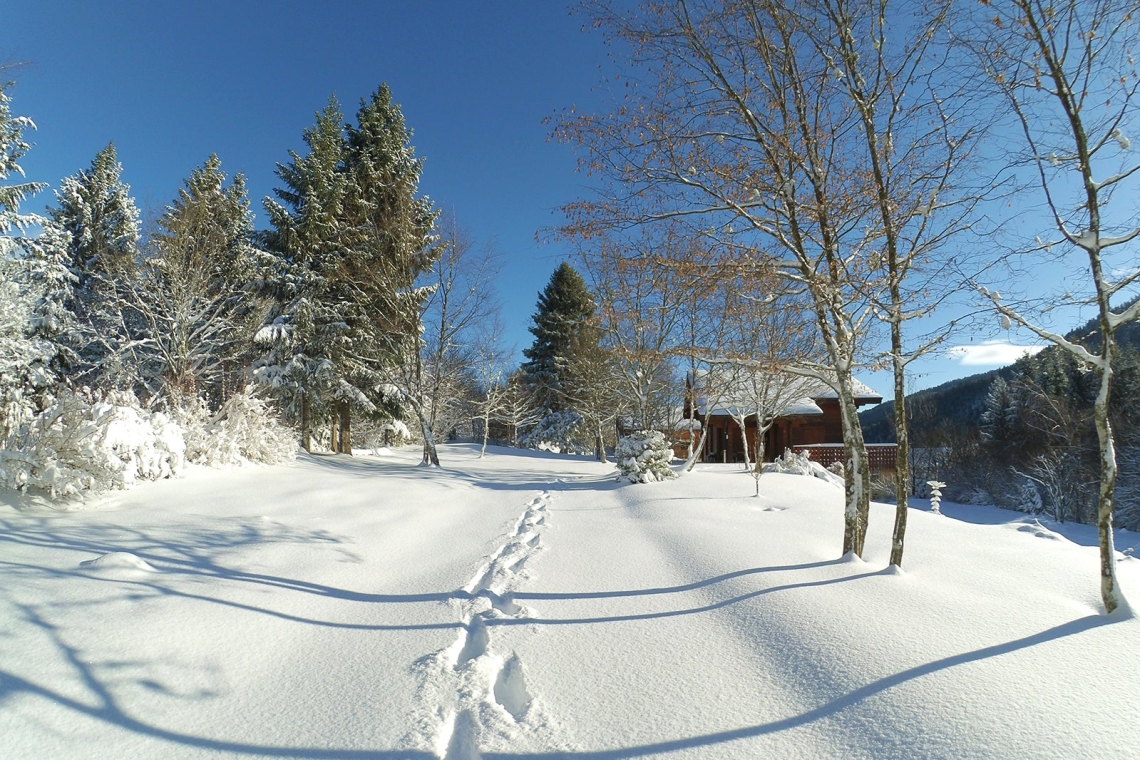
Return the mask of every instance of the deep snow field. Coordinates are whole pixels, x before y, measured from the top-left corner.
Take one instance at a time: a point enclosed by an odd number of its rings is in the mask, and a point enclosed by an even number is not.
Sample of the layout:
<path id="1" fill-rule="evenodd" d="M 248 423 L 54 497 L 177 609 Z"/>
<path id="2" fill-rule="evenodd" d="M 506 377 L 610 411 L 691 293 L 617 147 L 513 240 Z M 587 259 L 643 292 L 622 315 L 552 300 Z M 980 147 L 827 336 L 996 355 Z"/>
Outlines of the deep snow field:
<path id="1" fill-rule="evenodd" d="M 303 456 L 289 466 L 190 471 L 179 479 L 142 485 L 66 512 L 0 503 L 0 758 L 186 758 L 213 757 L 354 758 L 797 758 L 1136 757 L 1140 750 L 1140 619 L 1100 614 L 1095 536 L 1086 526 L 1049 526 L 1021 514 L 943 504 L 944 517 L 912 508 L 904 573 L 885 571 L 894 507 L 873 504 L 865 561 L 841 561 L 842 491 L 820 479 L 766 474 L 757 499 L 751 477 L 734 467 L 710 465 L 670 484 L 618 485 L 611 466 L 575 458 L 498 449 L 481 461 L 474 446 L 442 448 L 444 471 L 417 467 L 418 449 L 352 457 Z M 1124 593 L 1140 609 L 1140 561 L 1124 553 L 1117 564 Z M 1134 547 L 1140 535 L 1120 532 L 1118 549 Z"/>

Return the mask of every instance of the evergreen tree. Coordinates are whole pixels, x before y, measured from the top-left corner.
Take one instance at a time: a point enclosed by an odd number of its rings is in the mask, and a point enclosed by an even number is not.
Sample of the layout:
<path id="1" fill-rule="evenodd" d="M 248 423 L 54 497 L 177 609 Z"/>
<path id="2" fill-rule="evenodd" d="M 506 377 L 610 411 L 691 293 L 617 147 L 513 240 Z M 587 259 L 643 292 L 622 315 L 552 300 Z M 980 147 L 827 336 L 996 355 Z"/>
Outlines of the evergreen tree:
<path id="1" fill-rule="evenodd" d="M 304 157 L 292 152 L 290 164 L 277 167 L 285 187 L 276 191 L 281 203 L 267 200 L 266 207 L 273 228 L 264 239 L 277 258 L 277 272 L 271 287 L 279 305 L 257 337 L 268 350 L 256 371 L 259 378 L 281 389 L 301 418 L 303 444 L 308 448 L 309 420 L 324 419 L 330 422 L 332 450 L 350 453 L 351 408 L 355 406 L 370 411 L 393 400 L 384 396 L 392 380 L 408 379 L 402 372 L 412 368 L 414 377 L 419 376 L 421 310 L 429 291 L 415 287 L 416 280 L 438 257 L 434 227 L 436 214 L 429 199 L 416 196 L 423 160 L 415 157 L 403 116 L 384 85 L 358 109 L 356 125 L 342 126 L 343 116 L 334 97 L 304 136 L 310 150 Z M 416 407 L 412 383 L 400 382 L 402 401 Z"/>
<path id="2" fill-rule="evenodd" d="M 61 358 L 66 364 L 73 383 L 131 385 L 137 380 L 138 368 L 131 338 L 134 314 L 124 308 L 124 300 L 135 279 L 140 235 L 138 210 L 129 194 L 129 187 L 121 181 L 122 166 L 111 143 L 94 157 L 91 167 L 63 180 L 56 196 L 58 207 L 49 210 L 52 224 L 57 228 L 44 236 L 41 251 L 42 259 L 64 262 L 72 277 L 72 292 L 57 295 L 55 301 L 71 310 L 76 330 L 60 334 Z"/>
<path id="3" fill-rule="evenodd" d="M 267 248 L 276 258 L 267 286 L 276 303 L 266 325 L 259 330 L 255 339 L 265 352 L 255 365 L 255 378 L 273 387 L 284 402 L 287 411 L 300 420 L 302 447 L 311 449 L 312 423 L 325 417 L 339 379 L 333 359 L 347 339 L 345 322 L 329 300 L 329 273 L 335 271 L 344 234 L 342 209 L 347 191 L 347 178 L 341 169 L 345 151 L 342 129 L 343 114 L 334 96 L 317 116 L 316 123 L 302 134 L 309 151 L 303 156 L 290 150 L 290 163 L 278 165 L 277 174 L 285 186 L 274 190 L 281 203 L 267 198 L 264 203 L 272 228 L 263 236 Z"/>
<path id="4" fill-rule="evenodd" d="M 116 279 L 128 278 L 134 273 L 139 239 L 139 212 L 129 193 L 129 186 L 121 181 L 122 166 L 118 161 L 114 143 L 109 143 L 93 160 L 91 167 L 63 180 L 56 196 L 59 207 L 49 211 L 52 218 L 70 237 L 69 246 L 70 266 L 77 276 L 79 290 L 113 291 Z"/>
<path id="5" fill-rule="evenodd" d="M 6 184 L 13 175 L 24 176 L 19 161 L 30 147 L 22 135 L 23 130 L 35 127 L 31 119 L 11 115 L 7 91 L 12 84 L 0 81 L 0 445 L 21 424 L 29 419 L 35 410 L 37 392 L 51 382 L 52 376 L 47 367 L 54 354 L 53 346 L 36 332 L 36 313 L 44 289 L 41 274 L 60 275 L 58 269 L 39 268 L 34 261 L 18 255 L 19 248 L 28 246 L 30 241 L 10 233 L 21 233 L 29 226 L 44 221 L 38 217 L 20 213 L 19 206 L 21 202 L 45 187 L 44 183 L 26 182 Z"/>
<path id="6" fill-rule="evenodd" d="M 347 125 L 345 169 L 351 190 L 345 201 L 347 244 L 339 268 L 335 289 L 343 305 L 354 349 L 342 362 L 354 385 L 378 405 L 385 401 L 381 389 L 393 383 L 402 389 L 403 400 L 419 418 L 425 444 L 424 463 L 439 465 L 433 434 L 433 401 L 423 364 L 425 347 L 422 326 L 423 311 L 431 289 L 416 286 L 419 279 L 431 270 L 442 251 L 435 228 L 439 214 L 429 197 L 417 195 L 424 159 L 416 157 L 402 111 L 392 99 L 390 89 L 383 83 L 371 97 L 362 101 L 357 113 L 357 125 Z M 341 418 L 346 424 L 351 397 L 340 398 Z"/>
<path id="7" fill-rule="evenodd" d="M 535 337 L 532 347 L 522 352 L 528 360 L 522 367 L 529 380 L 536 388 L 541 405 L 552 411 L 561 411 L 566 405 L 566 369 L 572 348 L 594 314 L 595 305 L 586 282 L 572 266 L 563 261 L 552 275 L 546 287 L 539 296 L 533 320 L 534 325 L 528 329 Z"/>
<path id="8" fill-rule="evenodd" d="M 136 306 L 146 325 L 155 373 L 168 393 L 192 400 L 204 393 L 212 409 L 221 405 L 228 397 L 242 389 L 244 370 L 250 362 L 251 336 L 264 317 L 260 301 L 248 291 L 257 276 L 259 251 L 252 245 L 253 227 L 243 174 L 236 175 L 228 187 L 217 156 L 212 154 L 205 164 L 191 173 L 177 199 L 158 220 L 158 230 L 152 237 L 151 255 L 145 263 L 145 280 L 137 291 Z"/>
<path id="9" fill-rule="evenodd" d="M 10 109 L 10 98 L 7 93 L 13 83 L 0 80 L 0 256 L 8 256 L 16 250 L 16 241 L 8 235 L 14 231 L 22 232 L 28 227 L 41 221 L 38 216 L 20 214 L 18 204 L 46 187 L 46 183 L 34 182 L 19 182 L 15 184 L 6 184 L 13 175 L 24 176 L 18 162 L 30 148 L 30 144 L 23 138 L 23 130 L 36 128 L 34 124 L 28 117 L 12 116 Z"/>
<path id="10" fill-rule="evenodd" d="M 984 439 L 995 453 L 1002 453 L 1013 444 L 1019 427 L 1018 420 L 1020 400 L 1018 395 L 1008 382 L 999 375 L 994 378 L 985 399 L 985 410 L 982 414 L 980 428 Z"/>

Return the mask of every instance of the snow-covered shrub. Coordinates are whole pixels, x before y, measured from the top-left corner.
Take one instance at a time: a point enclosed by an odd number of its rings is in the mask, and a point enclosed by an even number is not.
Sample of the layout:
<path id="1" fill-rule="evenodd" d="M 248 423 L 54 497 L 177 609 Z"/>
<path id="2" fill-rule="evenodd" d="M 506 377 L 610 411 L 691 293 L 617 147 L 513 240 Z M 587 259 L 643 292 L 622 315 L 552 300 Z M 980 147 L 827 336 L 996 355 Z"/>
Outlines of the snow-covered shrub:
<path id="1" fill-rule="evenodd" d="M 771 463 L 765 466 L 765 470 L 770 472 L 810 476 L 813 474 L 809 452 L 797 453 L 790 449 L 786 449 L 783 455 L 779 456 Z"/>
<path id="2" fill-rule="evenodd" d="M 579 413 L 567 412 L 548 412 L 534 427 L 519 437 L 519 447 L 562 453 L 583 454 L 593 450 L 583 440 L 585 436 L 581 428 L 583 418 Z"/>
<path id="3" fill-rule="evenodd" d="M 139 479 L 154 480 L 171 476 L 183 468 L 185 445 L 181 429 L 167 415 L 142 409 L 133 394 L 116 392 L 101 398 L 85 390 L 77 393 L 67 392 L 52 401 L 45 410 L 8 439 L 0 450 L 0 484 L 9 488 L 40 491 L 52 498 L 62 498 L 132 486 Z"/>
<path id="4" fill-rule="evenodd" d="M 873 476 L 870 481 L 871 497 L 872 500 L 885 503 L 895 503 L 896 499 L 896 486 L 894 477 L 885 477 L 881 476 Z M 837 476 L 842 477 L 841 471 Z M 834 473 L 829 467 L 828 469 Z"/>
<path id="5" fill-rule="evenodd" d="M 669 466 L 673 456 L 672 450 L 662 433 L 657 431 L 638 431 L 619 439 L 615 452 L 620 479 L 633 483 L 654 482 L 672 479 L 677 476 Z"/>
<path id="6" fill-rule="evenodd" d="M 844 487 L 844 478 L 810 459 L 810 452 L 797 453 L 790 449 L 786 449 L 783 455 L 771 463 L 764 466 L 764 472 L 770 472 L 811 476 L 815 477 L 842 488 Z"/>
<path id="7" fill-rule="evenodd" d="M 387 421 L 380 426 L 379 431 L 386 445 L 393 445 L 400 446 L 412 440 L 413 436 L 407 425 L 403 421 L 394 419 Z"/>
<path id="8" fill-rule="evenodd" d="M 251 463 L 273 464 L 291 460 L 295 455 L 297 445 L 293 432 L 282 424 L 264 400 L 251 387 L 229 398 L 216 413 L 211 415 L 202 399 L 180 406 L 177 417 L 185 432 L 187 461 L 214 467 Z"/>

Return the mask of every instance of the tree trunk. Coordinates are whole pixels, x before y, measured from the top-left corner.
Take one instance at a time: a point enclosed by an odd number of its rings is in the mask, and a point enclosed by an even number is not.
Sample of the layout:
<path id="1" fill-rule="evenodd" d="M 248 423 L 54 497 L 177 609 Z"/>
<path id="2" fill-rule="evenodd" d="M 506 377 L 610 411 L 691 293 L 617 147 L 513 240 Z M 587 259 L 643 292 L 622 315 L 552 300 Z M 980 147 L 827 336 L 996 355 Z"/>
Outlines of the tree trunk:
<path id="1" fill-rule="evenodd" d="M 751 465 L 746 426 L 745 422 L 747 418 L 742 416 L 737 421 L 740 428 L 740 435 L 742 443 L 742 448 L 744 459 L 744 468 L 745 472 L 751 472 Z"/>
<path id="2" fill-rule="evenodd" d="M 490 412 L 488 406 L 483 416 L 483 431 L 481 451 L 480 450 L 479 458 L 484 458 L 488 443 L 489 433 L 489 420 Z"/>
<path id="3" fill-rule="evenodd" d="M 351 417 L 351 405 L 349 401 L 344 400 L 339 403 L 340 429 L 340 452 L 352 456 Z"/>
<path id="4" fill-rule="evenodd" d="M 706 425 L 702 423 L 696 447 L 691 447 L 688 459 L 685 464 L 684 471 L 688 472 L 692 471 L 703 454 L 707 440 L 707 430 Z"/>
<path id="5" fill-rule="evenodd" d="M 1097 524 L 1099 536 L 1102 601 L 1108 614 L 1114 612 L 1124 600 L 1119 590 L 1115 570 L 1116 562 L 1113 529 L 1114 493 L 1117 471 L 1113 435 L 1108 416 L 1108 404 L 1111 388 L 1113 351 L 1115 344 L 1106 317 L 1102 314 L 1103 366 L 1098 393 L 1094 406 L 1094 418 L 1100 445 L 1100 487 Z"/>
<path id="6" fill-rule="evenodd" d="M 853 553 L 862 558 L 869 512 L 869 472 L 866 449 L 854 399 L 853 380 L 850 369 L 837 370 L 837 385 L 845 450 L 845 495 L 846 501 L 844 525 L 843 554 Z"/>
<path id="7" fill-rule="evenodd" d="M 334 453 L 340 453 L 339 422 L 337 411 L 337 405 L 333 405 L 330 426 L 330 450 Z"/>
<path id="8" fill-rule="evenodd" d="M 596 426 L 595 437 L 595 452 L 596 460 L 603 463 L 607 463 L 608 462 L 605 450 L 605 445 L 601 422 L 599 421 Z"/>
<path id="9" fill-rule="evenodd" d="M 301 407 L 301 445 L 305 451 L 311 453 L 310 409 L 309 405 L 309 401 L 307 393 L 302 392 Z"/>
<path id="10" fill-rule="evenodd" d="M 891 323 L 892 357 L 894 376 L 894 397 L 896 440 L 897 445 L 895 485 L 896 505 L 895 522 L 892 537 L 890 564 L 901 568 L 903 558 L 906 526 L 908 513 L 909 449 L 908 420 L 905 399 L 905 367 L 902 362 L 902 345 L 901 324 L 897 320 Z M 892 299 L 899 299 L 896 293 L 892 292 Z"/>
<path id="11" fill-rule="evenodd" d="M 431 425 L 428 419 L 422 414 L 422 410 L 417 409 L 417 416 L 420 422 L 423 439 L 423 453 L 422 464 L 439 467 L 440 465 L 436 445 L 432 434 Z"/>

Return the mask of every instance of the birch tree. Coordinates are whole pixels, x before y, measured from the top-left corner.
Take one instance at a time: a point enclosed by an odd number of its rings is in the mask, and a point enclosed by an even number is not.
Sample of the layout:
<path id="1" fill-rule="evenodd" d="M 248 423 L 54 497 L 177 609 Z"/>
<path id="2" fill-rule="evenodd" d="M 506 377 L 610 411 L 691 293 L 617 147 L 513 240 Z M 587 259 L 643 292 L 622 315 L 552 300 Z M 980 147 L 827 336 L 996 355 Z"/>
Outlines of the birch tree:
<path id="1" fill-rule="evenodd" d="M 1020 325 L 1071 354 L 1094 373 L 1099 383 L 1093 413 L 1099 444 L 1098 518 L 1101 598 L 1108 614 L 1128 607 L 1116 579 L 1113 534 L 1114 493 L 1117 474 L 1114 432 L 1108 418 L 1118 328 L 1140 318 L 1140 302 L 1118 311 L 1112 302 L 1140 279 L 1132 244 L 1140 235 L 1140 213 L 1133 202 L 1140 188 L 1140 166 L 1129 132 L 1138 126 L 1136 46 L 1140 31 L 1135 2 L 1108 0 L 1053 2 L 1049 0 L 1006 0 L 983 5 L 964 38 L 980 65 L 982 75 L 1012 112 L 1018 170 L 1031 177 L 1052 229 L 1043 231 L 1019 251 L 1034 258 L 1059 255 L 1075 272 L 1083 269 L 1085 280 L 1067 279 L 1067 300 L 1087 304 L 1095 311 L 1100 335 L 1083 345 L 1048 329 L 1028 311 L 1003 300 L 999 292 L 978 285 L 1006 326 Z"/>
<path id="2" fill-rule="evenodd" d="M 599 23 L 632 49 L 626 100 L 609 115 L 598 117 L 569 113 L 559 122 L 556 134 L 585 148 L 582 167 L 607 181 L 598 198 L 568 206 L 569 227 L 586 236 L 613 224 L 646 223 L 677 217 L 690 218 L 706 238 L 732 249 L 734 266 L 761 272 L 772 257 L 779 260 L 788 279 L 803 289 L 827 354 L 827 362 L 797 369 L 833 387 L 839 399 L 846 455 L 843 553 L 862 554 L 869 510 L 869 467 L 855 402 L 854 373 L 869 354 L 865 338 L 874 325 L 873 305 L 883 284 L 872 256 L 880 245 L 874 229 L 874 191 L 861 150 L 860 119 L 841 83 L 842 71 L 817 53 L 812 40 L 830 27 L 826 3 L 784 3 L 762 0 L 737 3 L 685 0 L 675 3 L 649 3 L 640 11 L 622 12 L 602 2 L 590 5 Z M 860 20 L 872 16 L 869 4 L 857 7 Z"/>

